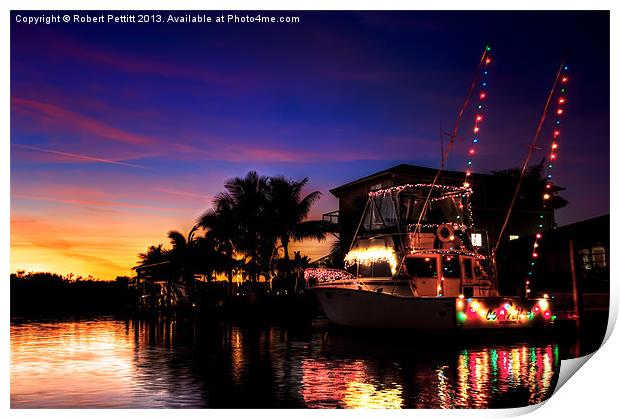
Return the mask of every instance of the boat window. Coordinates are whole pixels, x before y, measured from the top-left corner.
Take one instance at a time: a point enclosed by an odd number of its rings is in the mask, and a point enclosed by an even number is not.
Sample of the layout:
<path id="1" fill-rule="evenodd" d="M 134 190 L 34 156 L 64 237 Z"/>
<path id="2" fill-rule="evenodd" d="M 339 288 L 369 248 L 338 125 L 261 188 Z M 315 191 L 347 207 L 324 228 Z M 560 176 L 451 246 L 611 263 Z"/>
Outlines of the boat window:
<path id="1" fill-rule="evenodd" d="M 436 278 L 437 276 L 436 257 L 414 257 L 412 258 L 406 258 L 406 266 L 408 274 L 414 277 L 431 278 Z"/>
<path id="2" fill-rule="evenodd" d="M 383 229 L 396 226 L 398 217 L 397 217 L 394 197 L 390 193 L 386 192 L 385 194 L 371 198 L 367 210 L 365 214 L 363 226 L 366 231 L 382 230 Z"/>
<path id="3" fill-rule="evenodd" d="M 469 279 L 473 278 L 473 274 L 472 269 L 473 265 L 472 264 L 472 259 L 468 258 L 463 258 L 463 260 L 464 278 Z"/>
<path id="4" fill-rule="evenodd" d="M 460 278 L 460 265 L 459 261 L 458 256 L 450 255 L 442 256 L 442 276 L 449 278 Z"/>

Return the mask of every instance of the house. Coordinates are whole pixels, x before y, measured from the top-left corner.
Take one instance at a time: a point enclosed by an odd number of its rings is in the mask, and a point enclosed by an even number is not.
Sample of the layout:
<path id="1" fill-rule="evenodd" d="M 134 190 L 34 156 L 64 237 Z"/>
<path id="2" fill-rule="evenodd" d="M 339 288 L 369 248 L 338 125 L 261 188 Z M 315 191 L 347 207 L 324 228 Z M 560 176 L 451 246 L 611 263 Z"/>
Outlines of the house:
<path id="1" fill-rule="evenodd" d="M 608 311 L 610 279 L 609 263 L 610 233 L 610 214 L 601 216 L 559 227 L 544 233 L 538 249 L 539 257 L 532 277 L 531 286 L 533 292 L 546 292 L 554 296 L 556 306 L 570 311 L 574 308 L 572 296 L 575 291 L 579 297 L 579 311 Z M 510 242 L 498 252 L 497 262 L 502 285 L 506 287 L 503 292 L 520 293 L 530 260 L 534 236 L 526 236 Z M 573 286 L 573 272 L 575 277 L 575 283 Z"/>
<path id="2" fill-rule="evenodd" d="M 345 250 L 350 245 L 369 193 L 374 190 L 400 185 L 422 183 L 431 184 L 437 173 L 437 169 L 406 164 L 401 164 L 344 184 L 329 191 L 339 200 L 339 210 L 324 215 L 323 220 L 338 224 L 341 247 Z M 468 180 L 473 190 L 472 199 L 472 208 L 475 231 L 480 234 L 484 245 L 493 246 L 496 242 L 516 186 L 516 179 L 493 175 L 472 173 Z M 555 227 L 554 210 L 543 211 L 543 219 L 539 218 L 541 211 L 532 208 L 540 208 L 540 196 L 535 197 L 520 195 L 516 203 L 504 237 L 507 240 L 534 233 L 541 223 L 543 231 Z M 458 186 L 463 184 L 466 177 L 464 172 L 445 170 L 441 174 L 436 184 Z M 552 191 L 560 191 L 564 188 L 554 187 Z"/>

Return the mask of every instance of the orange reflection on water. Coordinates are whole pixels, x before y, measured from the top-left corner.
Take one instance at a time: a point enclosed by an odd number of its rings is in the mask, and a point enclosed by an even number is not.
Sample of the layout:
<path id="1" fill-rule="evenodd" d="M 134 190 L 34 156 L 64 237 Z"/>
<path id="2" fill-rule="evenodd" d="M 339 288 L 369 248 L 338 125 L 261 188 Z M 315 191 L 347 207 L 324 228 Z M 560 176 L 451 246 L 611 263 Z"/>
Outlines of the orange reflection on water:
<path id="1" fill-rule="evenodd" d="M 233 381 L 237 384 L 241 382 L 242 374 L 244 368 L 245 362 L 243 350 L 243 341 L 242 343 L 243 336 L 239 328 L 240 327 L 232 326 L 230 332 L 230 341 L 231 363 L 231 374 Z"/>
<path id="2" fill-rule="evenodd" d="M 11 401 L 23 407 L 41 407 L 42 399 L 45 398 L 46 407 L 60 407 L 66 405 L 66 400 L 70 399 L 75 406 L 84 405 L 95 407 L 108 407 L 115 406 L 118 399 L 125 398 L 133 379 L 133 370 L 132 357 L 134 353 L 134 346 L 131 337 L 122 323 L 81 322 L 11 325 Z M 106 399 L 101 399 L 100 388 L 106 388 Z M 54 394 L 58 394 L 58 399 L 54 398 Z"/>
<path id="3" fill-rule="evenodd" d="M 382 409 L 399 409 L 403 406 L 402 387 L 399 383 L 381 384 L 371 382 L 365 362 L 360 360 L 352 361 L 337 361 L 310 359 L 304 359 L 302 363 L 302 396 L 308 407 L 332 407 Z"/>

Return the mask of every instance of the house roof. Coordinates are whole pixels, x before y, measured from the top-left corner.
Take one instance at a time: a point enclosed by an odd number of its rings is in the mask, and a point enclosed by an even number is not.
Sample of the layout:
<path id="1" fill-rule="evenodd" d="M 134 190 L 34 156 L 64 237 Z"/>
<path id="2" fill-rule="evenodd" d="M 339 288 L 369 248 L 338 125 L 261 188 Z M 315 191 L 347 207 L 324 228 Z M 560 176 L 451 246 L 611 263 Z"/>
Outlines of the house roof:
<path id="1" fill-rule="evenodd" d="M 330 191 L 334 196 L 338 197 L 343 192 L 349 189 L 368 182 L 372 180 L 384 177 L 388 175 L 408 175 L 413 176 L 417 175 L 434 177 L 439 169 L 407 164 L 400 164 L 369 175 L 353 181 L 332 189 Z M 465 172 L 444 170 L 442 172 L 442 176 L 446 177 L 463 178 L 465 177 Z M 471 176 L 475 178 L 489 177 L 489 175 L 474 173 Z"/>

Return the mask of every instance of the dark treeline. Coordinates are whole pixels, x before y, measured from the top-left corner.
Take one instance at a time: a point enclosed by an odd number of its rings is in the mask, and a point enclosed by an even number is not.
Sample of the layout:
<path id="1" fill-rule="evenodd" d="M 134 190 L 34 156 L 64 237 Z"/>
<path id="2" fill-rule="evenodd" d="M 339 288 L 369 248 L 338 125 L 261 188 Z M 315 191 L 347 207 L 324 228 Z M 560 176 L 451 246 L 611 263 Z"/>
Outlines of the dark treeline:
<path id="1" fill-rule="evenodd" d="M 84 279 L 80 277 L 75 278 L 71 275 L 63 276 L 57 274 L 45 272 L 29 272 L 19 271 L 10 276 L 11 315 L 18 315 L 81 314 L 112 314 L 126 311 L 135 300 L 135 288 L 131 286 L 131 280 L 127 277 L 118 277 L 113 281 L 102 281 L 91 278 Z"/>

